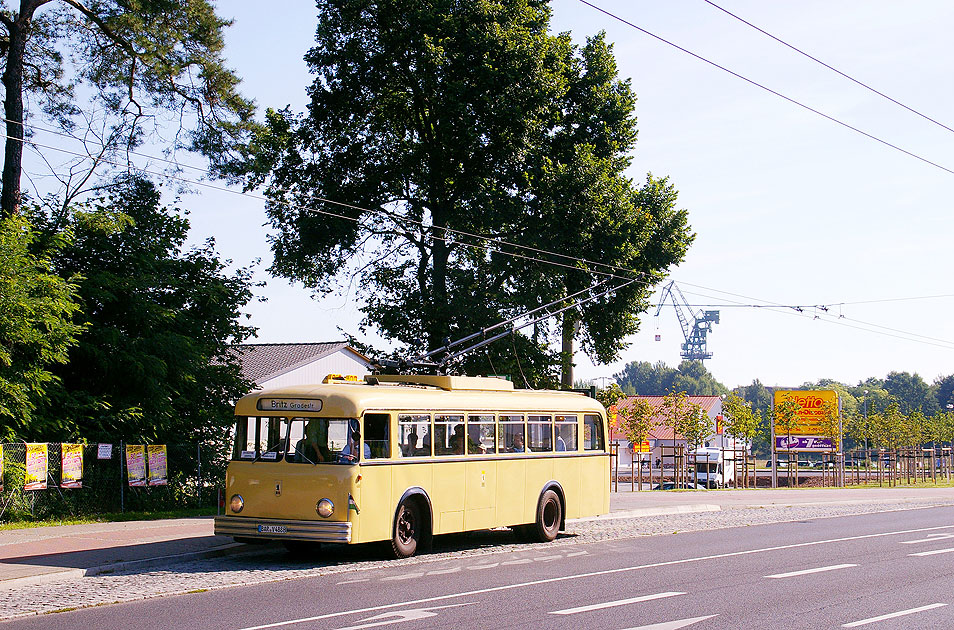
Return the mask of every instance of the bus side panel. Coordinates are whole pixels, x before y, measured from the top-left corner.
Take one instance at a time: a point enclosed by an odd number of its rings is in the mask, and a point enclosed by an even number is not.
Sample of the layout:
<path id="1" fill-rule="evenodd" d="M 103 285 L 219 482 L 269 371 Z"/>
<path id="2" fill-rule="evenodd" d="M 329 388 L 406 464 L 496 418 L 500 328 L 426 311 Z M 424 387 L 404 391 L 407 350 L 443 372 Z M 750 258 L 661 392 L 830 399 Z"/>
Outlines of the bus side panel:
<path id="1" fill-rule="evenodd" d="M 555 459 L 553 464 L 554 472 L 554 479 L 560 483 L 563 489 L 565 497 L 565 518 L 576 518 L 582 516 L 581 511 L 582 492 L 583 484 L 582 473 L 584 460 L 576 457 Z"/>
<path id="2" fill-rule="evenodd" d="M 608 456 L 594 456 L 580 459 L 582 463 L 581 474 L 582 491 L 579 516 L 593 516 L 608 513 L 609 509 L 609 483 Z"/>
<path id="3" fill-rule="evenodd" d="M 463 531 L 464 527 L 464 504 L 465 494 L 462 490 L 461 482 L 465 473 L 465 462 L 447 462 L 434 466 L 440 470 L 433 475 L 431 497 L 434 515 L 434 524 L 433 533 L 439 534 Z"/>
<path id="4" fill-rule="evenodd" d="M 464 516 L 464 530 L 470 530 L 487 529 L 495 526 L 494 502 L 496 489 L 496 463 L 492 461 L 474 462 L 465 462 L 465 480 L 466 502 Z"/>
<path id="5" fill-rule="evenodd" d="M 516 458 L 489 462 L 496 464 L 496 526 L 506 526 L 524 524 L 532 521 L 531 514 L 535 508 L 527 509 L 525 495 L 527 459 Z"/>
<path id="6" fill-rule="evenodd" d="M 436 506 L 433 506 L 432 477 L 434 466 L 430 463 L 422 463 L 395 465 L 392 470 L 392 492 L 387 504 L 388 513 L 385 520 L 388 528 L 387 538 L 390 539 L 392 535 L 391 529 L 394 523 L 394 518 L 398 503 L 406 490 L 413 487 L 418 487 L 424 490 L 431 500 L 435 521 L 437 517 Z"/>
<path id="7" fill-rule="evenodd" d="M 357 494 L 354 498 L 361 513 L 349 512 L 349 518 L 353 524 L 353 542 L 366 542 L 391 539 L 391 523 L 396 506 L 392 494 L 392 478 L 394 470 L 399 467 L 380 465 L 364 466 L 359 467 L 361 480 L 356 483 Z M 342 506 L 347 510 L 347 505 Z"/>
<path id="8" fill-rule="evenodd" d="M 540 496 L 546 483 L 554 479 L 554 463 L 552 458 L 541 459 L 529 458 L 527 462 L 526 491 L 527 494 L 524 501 L 526 512 L 525 523 L 534 522 L 536 518 L 536 510 Z"/>

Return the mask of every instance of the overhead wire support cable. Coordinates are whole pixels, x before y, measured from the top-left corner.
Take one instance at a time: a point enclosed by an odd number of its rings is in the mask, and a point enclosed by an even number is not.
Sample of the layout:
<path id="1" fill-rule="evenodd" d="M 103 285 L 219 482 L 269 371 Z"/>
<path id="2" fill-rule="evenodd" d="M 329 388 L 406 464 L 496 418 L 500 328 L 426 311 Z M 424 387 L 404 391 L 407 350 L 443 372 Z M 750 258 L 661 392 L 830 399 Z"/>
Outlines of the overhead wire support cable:
<path id="1" fill-rule="evenodd" d="M 634 279 L 630 279 L 621 284 L 607 289 L 599 293 L 578 300 L 571 304 L 542 316 L 517 325 L 504 332 L 483 340 L 458 352 L 449 355 L 440 361 L 439 365 L 442 369 L 451 361 L 474 350 L 478 349 L 514 333 L 516 331 L 527 327 L 596 299 L 636 282 Z"/>
<path id="2" fill-rule="evenodd" d="M 625 273 L 642 275 L 642 273 L 622 266 L 585 259 L 543 249 L 511 242 L 494 237 L 490 237 L 443 226 L 429 225 L 419 220 L 396 217 L 380 209 L 368 208 L 321 197 L 313 197 L 318 202 L 377 215 L 397 223 L 402 222 L 431 230 L 477 239 L 493 245 L 493 250 L 506 255 L 568 268 L 573 268 L 588 271 L 575 266 L 542 260 L 505 251 L 500 247 L 505 246 L 564 259 L 573 262 L 582 263 Z M 136 169 L 142 172 L 185 183 L 266 201 L 264 197 L 192 180 L 167 173 L 159 173 L 145 169 Z M 41 144 L 25 138 L 12 138 L 5 134 L 0 134 L 1 138 L 18 140 L 22 143 L 58 151 L 85 159 L 94 159 L 89 155 L 50 145 Z M 356 218 L 320 210 L 280 200 L 278 203 L 288 208 L 316 213 L 357 222 Z M 182 165 L 175 161 L 134 151 L 127 151 L 126 153 L 169 164 L 178 168 L 186 168 L 208 174 L 209 170 L 189 165 Z M 17 124 L 22 126 L 79 142 L 81 141 L 70 135 L 34 125 L 15 121 L 0 116 L 0 121 Z M 115 161 L 101 158 L 101 162 L 115 166 L 129 166 Z M 622 279 L 621 277 L 595 270 L 588 272 Z M 474 245 L 460 241 L 452 241 L 452 243 L 474 247 Z"/>
<path id="3" fill-rule="evenodd" d="M 774 35 L 734 13 L 720 6 L 711 0 L 703 0 L 704 2 L 721 11 L 803 56 L 821 65 L 848 80 L 922 118 L 954 134 L 954 129 L 943 123 L 905 104 L 851 76 Z"/>
<path id="4" fill-rule="evenodd" d="M 881 144 L 948 173 L 954 175 L 954 170 L 919 155 L 834 117 L 799 101 L 704 57 L 649 31 L 629 21 L 586 0 L 578 0 L 582 3 L 605 15 L 712 66 L 795 105 Z"/>
<path id="5" fill-rule="evenodd" d="M 617 270 L 622 273 L 644 276 L 643 272 L 609 264 L 500 240 L 496 238 L 474 234 L 441 226 L 428 225 L 422 221 L 391 215 L 382 210 L 368 208 L 316 196 L 315 201 L 335 206 L 378 215 L 397 224 L 411 224 L 425 229 L 438 230 L 483 241 L 486 245 L 480 245 L 463 241 L 454 241 L 453 244 L 475 249 L 487 250 L 512 257 L 619 280 L 633 280 L 649 287 L 649 282 L 597 269 L 589 269 L 579 266 L 581 264 Z M 208 189 L 266 202 L 269 200 L 260 195 L 232 190 L 228 187 L 137 167 L 139 172 Z M 343 214 L 283 201 L 279 201 L 282 206 L 305 212 L 311 212 L 330 217 L 359 223 L 361 219 Z M 90 156 L 60 147 L 38 143 L 27 139 L 12 138 L 6 134 L 0 133 L 0 138 L 17 140 L 23 143 L 91 160 Z M 568 264 L 521 254 L 503 249 L 500 245 L 565 259 L 579 264 Z M 101 159 L 102 163 L 123 167 L 129 166 L 113 160 Z"/>
<path id="6" fill-rule="evenodd" d="M 471 334 L 421 355 L 411 360 L 413 362 L 422 361 L 477 338 L 485 335 L 489 332 L 518 320 L 529 316 L 565 301 L 576 297 L 584 293 L 592 291 L 611 280 L 607 278 L 590 287 L 588 287 L 569 295 L 558 299 L 527 312 L 482 329 L 478 332 Z"/>

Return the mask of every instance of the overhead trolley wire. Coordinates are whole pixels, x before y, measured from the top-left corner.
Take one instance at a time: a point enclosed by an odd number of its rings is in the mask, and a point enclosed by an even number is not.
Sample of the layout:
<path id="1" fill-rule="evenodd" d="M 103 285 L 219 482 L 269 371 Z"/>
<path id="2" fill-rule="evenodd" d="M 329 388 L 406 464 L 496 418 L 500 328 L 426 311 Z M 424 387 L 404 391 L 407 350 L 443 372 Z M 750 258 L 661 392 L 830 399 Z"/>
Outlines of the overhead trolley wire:
<path id="1" fill-rule="evenodd" d="M 922 118 L 954 134 L 954 129 L 943 123 L 903 103 L 832 66 L 791 44 L 770 33 L 710 0 L 702 0 L 708 4 L 752 28 L 803 56 L 821 65 L 848 80 Z"/>
<path id="2" fill-rule="evenodd" d="M 799 107 L 890 148 L 951 174 L 954 174 L 954 170 L 919 155 L 843 121 L 799 101 L 704 57 L 645 29 L 587 0 L 578 0 L 582 3 L 607 16 L 710 65 Z"/>
<path id="3" fill-rule="evenodd" d="M 486 244 L 482 245 L 455 240 L 454 244 L 480 250 L 488 250 L 512 257 L 620 280 L 633 280 L 632 275 L 622 275 L 597 269 L 587 269 L 578 265 L 582 264 L 616 270 L 622 273 L 644 276 L 644 272 L 524 245 L 441 226 L 431 225 L 419 220 L 392 215 L 383 210 L 364 207 L 321 197 L 315 197 L 314 201 L 348 209 L 356 210 L 380 216 L 396 224 L 412 225 L 427 230 L 442 231 L 445 235 L 452 234 L 482 241 Z M 269 199 L 264 196 L 242 191 L 236 191 L 227 187 L 143 168 L 136 168 L 139 172 L 212 190 L 237 195 L 267 203 Z M 281 200 L 274 202 L 289 208 L 359 223 L 361 219 L 343 214 Z M 0 132 L 0 137 L 19 141 L 33 146 L 52 150 L 86 159 L 93 159 L 89 156 L 60 147 L 39 143 L 29 139 L 13 138 Z M 508 251 L 501 246 L 557 257 L 577 264 L 569 264 Z M 122 167 L 127 165 L 116 161 L 101 158 L 100 162 Z M 636 283 L 649 287 L 653 285 L 647 281 L 635 279 Z M 169 161 L 156 158 L 161 161 Z"/>
<path id="4" fill-rule="evenodd" d="M 410 224 L 426 229 L 443 230 L 445 234 L 450 233 L 483 241 L 487 246 L 457 240 L 456 244 L 480 250 L 490 249 L 501 254 L 543 264 L 581 271 L 611 279 L 631 281 L 624 284 L 636 283 L 648 287 L 653 286 L 647 281 L 594 269 L 585 269 L 579 266 L 534 257 L 498 248 L 499 245 L 555 256 L 566 260 L 620 271 L 627 274 L 646 275 L 635 270 L 513 243 L 449 228 L 428 225 L 422 221 L 390 215 L 382 210 L 370 209 L 355 205 L 324 198 L 316 198 L 315 201 L 339 207 L 380 215 L 396 224 Z M 265 202 L 269 201 L 266 197 L 243 191 L 236 191 L 227 187 L 187 178 L 173 174 L 160 172 L 139 168 L 139 172 L 183 183 Z M 752 301 L 764 302 L 766 304 L 755 306 L 806 317 L 812 316 L 797 312 L 789 305 L 779 303 L 685 282 L 679 282 L 684 286 L 691 286 Z M 294 209 L 358 223 L 361 219 L 342 214 L 283 201 L 278 203 Z M 39 143 L 29 139 L 13 138 L 23 143 L 36 147 L 45 148 L 85 159 L 92 159 L 92 156 L 63 148 Z M 947 348 L 948 346 L 909 338 L 852 325 L 836 320 L 824 319 L 826 321 L 873 333 L 915 342 Z M 127 152 L 130 154 L 178 165 L 172 161 L 134 152 Z M 129 165 L 116 161 L 101 158 L 103 163 L 124 167 Z M 877 327 L 927 339 L 933 338 L 879 326 Z M 71 136 L 50 131 L 48 132 L 77 140 Z M 205 173 L 209 171 L 196 167 L 189 167 Z M 8 135 L 0 133 L 0 137 L 11 139 Z M 937 340 L 947 344 L 952 342 Z M 587 4 L 586 0 L 580 0 Z"/>

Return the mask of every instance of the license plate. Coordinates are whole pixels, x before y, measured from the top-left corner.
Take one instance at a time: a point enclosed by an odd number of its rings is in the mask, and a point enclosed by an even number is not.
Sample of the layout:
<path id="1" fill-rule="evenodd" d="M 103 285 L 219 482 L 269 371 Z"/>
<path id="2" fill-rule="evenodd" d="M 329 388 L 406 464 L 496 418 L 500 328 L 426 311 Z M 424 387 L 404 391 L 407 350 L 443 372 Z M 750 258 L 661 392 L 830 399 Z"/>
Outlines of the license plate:
<path id="1" fill-rule="evenodd" d="M 279 534 L 287 533 L 287 529 L 286 526 L 280 525 L 258 525 L 258 533 L 281 533 Z"/>

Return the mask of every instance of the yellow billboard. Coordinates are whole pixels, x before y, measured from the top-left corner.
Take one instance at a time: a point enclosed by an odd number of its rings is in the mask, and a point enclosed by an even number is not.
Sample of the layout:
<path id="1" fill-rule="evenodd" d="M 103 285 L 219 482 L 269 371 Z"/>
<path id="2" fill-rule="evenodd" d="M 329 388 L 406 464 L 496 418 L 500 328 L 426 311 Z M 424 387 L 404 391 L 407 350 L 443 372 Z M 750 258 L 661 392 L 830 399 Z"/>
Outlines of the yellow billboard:
<path id="1" fill-rule="evenodd" d="M 826 409 L 834 409 L 838 414 L 838 395 L 836 391 L 830 390 L 775 390 L 774 395 L 774 406 L 777 410 L 782 402 L 793 401 L 799 406 L 792 426 L 784 427 L 779 424 L 779 416 L 775 414 L 775 432 L 776 436 L 787 434 L 801 436 L 825 436 L 824 428 Z"/>

